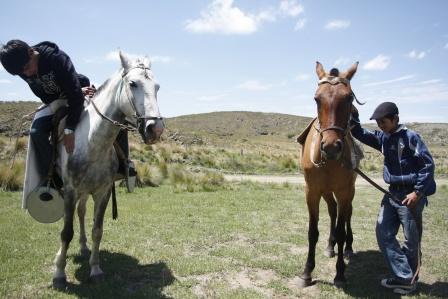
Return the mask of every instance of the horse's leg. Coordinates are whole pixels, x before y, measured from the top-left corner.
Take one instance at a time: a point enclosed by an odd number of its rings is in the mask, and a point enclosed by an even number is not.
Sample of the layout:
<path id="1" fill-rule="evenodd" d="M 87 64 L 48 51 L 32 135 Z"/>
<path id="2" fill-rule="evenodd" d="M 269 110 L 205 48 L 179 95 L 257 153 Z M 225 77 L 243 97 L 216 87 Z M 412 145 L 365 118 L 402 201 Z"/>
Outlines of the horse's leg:
<path id="1" fill-rule="evenodd" d="M 349 190 L 344 190 L 342 191 L 335 192 L 335 195 L 338 200 L 338 213 L 336 227 L 336 241 L 338 249 L 336 268 L 337 273 L 334 279 L 334 284 L 338 287 L 342 287 L 346 285 L 345 273 L 344 275 L 345 270 L 344 253 L 343 255 L 344 244 L 346 240 L 346 231 L 345 229 L 348 217 L 349 212 L 351 208 L 351 200 L 353 197 L 353 191 Z"/>
<path id="2" fill-rule="evenodd" d="M 306 287 L 312 285 L 312 279 L 311 274 L 314 269 L 315 265 L 315 254 L 316 244 L 318 240 L 319 233 L 318 229 L 319 209 L 319 203 L 321 194 L 319 192 L 313 191 L 306 185 L 305 191 L 309 215 L 309 219 L 308 238 L 309 246 L 307 260 L 301 278 L 300 287 Z"/>
<path id="3" fill-rule="evenodd" d="M 353 239 L 353 235 L 351 225 L 352 208 L 352 204 L 350 200 L 348 210 L 346 226 L 347 230 L 346 238 L 346 242 L 345 246 L 344 255 L 346 258 L 350 258 L 354 256 L 353 247 L 352 249 Z"/>
<path id="4" fill-rule="evenodd" d="M 89 263 L 91 268 L 90 277 L 92 281 L 100 281 L 104 279 L 104 273 L 101 269 L 99 265 L 99 251 L 100 243 L 102 238 L 103 230 L 103 224 L 104 216 L 111 193 L 111 189 L 109 186 L 108 190 L 104 190 L 93 195 L 94 203 L 94 222 L 92 232 L 92 249 L 90 258 Z"/>
<path id="5" fill-rule="evenodd" d="M 337 204 L 334 197 L 332 193 L 327 193 L 323 194 L 323 196 L 327 204 L 328 211 L 330 218 L 330 231 L 329 235 L 328 244 L 324 254 L 328 257 L 334 257 L 335 255 L 334 247 L 335 245 L 335 229 L 337 213 Z"/>
<path id="6" fill-rule="evenodd" d="M 87 241 L 85 227 L 86 202 L 89 195 L 85 195 L 80 198 L 77 209 L 79 221 L 80 229 L 80 236 L 79 240 L 80 246 L 80 252 L 81 256 L 85 257 L 89 257 L 90 255 L 90 251 L 87 245 Z"/>
<path id="7" fill-rule="evenodd" d="M 65 288 L 66 284 L 66 276 L 65 272 L 67 252 L 74 233 L 73 226 L 74 211 L 76 204 L 76 195 L 74 190 L 67 189 L 65 193 L 64 198 L 64 224 L 63 228 L 61 232 L 61 246 L 56 256 L 54 261 L 55 267 L 55 271 L 53 275 L 53 288 Z"/>

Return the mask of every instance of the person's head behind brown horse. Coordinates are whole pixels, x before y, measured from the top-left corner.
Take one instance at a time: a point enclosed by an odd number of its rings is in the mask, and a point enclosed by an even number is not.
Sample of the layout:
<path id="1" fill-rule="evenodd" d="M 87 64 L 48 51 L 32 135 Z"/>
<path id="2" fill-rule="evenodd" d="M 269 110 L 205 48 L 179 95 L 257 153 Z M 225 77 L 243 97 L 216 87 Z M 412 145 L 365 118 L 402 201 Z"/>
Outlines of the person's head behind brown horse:
<path id="1" fill-rule="evenodd" d="M 352 107 L 353 95 L 350 84 L 350 81 L 357 70 L 358 62 L 354 64 L 345 72 L 340 73 L 338 69 L 334 68 L 327 73 L 320 62 L 316 62 L 316 72 L 319 79 L 319 83 L 318 88 L 315 94 L 315 100 L 317 104 L 318 115 L 318 119 L 320 127 L 319 130 L 321 137 L 321 152 L 325 159 L 332 160 L 339 159 L 343 149 L 343 141 L 348 129 L 348 124 Z"/>

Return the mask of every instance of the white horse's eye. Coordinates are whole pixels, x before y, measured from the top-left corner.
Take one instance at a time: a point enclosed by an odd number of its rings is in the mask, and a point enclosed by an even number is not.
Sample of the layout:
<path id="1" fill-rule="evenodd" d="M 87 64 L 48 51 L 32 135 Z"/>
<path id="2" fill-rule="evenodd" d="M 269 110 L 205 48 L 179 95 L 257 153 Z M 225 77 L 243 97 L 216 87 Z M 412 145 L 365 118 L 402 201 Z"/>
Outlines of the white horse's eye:
<path id="1" fill-rule="evenodd" d="M 133 88 L 137 87 L 137 83 L 133 81 L 129 81 L 129 85 Z"/>

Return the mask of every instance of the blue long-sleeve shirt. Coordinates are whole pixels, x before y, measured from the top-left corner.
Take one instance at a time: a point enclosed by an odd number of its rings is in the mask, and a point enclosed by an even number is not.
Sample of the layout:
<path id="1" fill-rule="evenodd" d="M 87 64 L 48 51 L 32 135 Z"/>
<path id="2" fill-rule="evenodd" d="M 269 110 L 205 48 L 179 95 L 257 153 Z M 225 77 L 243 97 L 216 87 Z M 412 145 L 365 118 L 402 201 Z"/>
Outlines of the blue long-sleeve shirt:
<path id="1" fill-rule="evenodd" d="M 434 170 L 435 168 L 433 159 L 427 147 L 420 136 L 415 132 L 401 125 L 391 135 L 378 130 L 371 131 L 361 127 L 359 120 L 353 118 L 351 122 L 352 127 L 351 132 L 354 137 L 363 143 L 383 153 L 384 157 L 384 165 L 383 176 L 386 183 L 392 186 L 398 186 L 418 191 L 426 195 L 434 194 L 436 190 L 436 184 L 434 178 Z"/>

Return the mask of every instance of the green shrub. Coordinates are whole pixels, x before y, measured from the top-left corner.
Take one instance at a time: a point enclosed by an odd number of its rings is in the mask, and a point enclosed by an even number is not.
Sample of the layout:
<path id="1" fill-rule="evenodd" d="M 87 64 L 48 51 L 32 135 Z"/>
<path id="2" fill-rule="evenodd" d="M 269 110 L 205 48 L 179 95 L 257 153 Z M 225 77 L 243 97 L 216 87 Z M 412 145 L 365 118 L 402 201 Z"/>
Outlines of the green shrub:
<path id="1" fill-rule="evenodd" d="M 16 160 L 12 168 L 12 169 L 5 163 L 0 163 L 0 185 L 2 190 L 7 191 L 15 191 L 19 190 L 23 188 L 24 175 L 25 171 L 25 165 L 24 160 Z"/>

